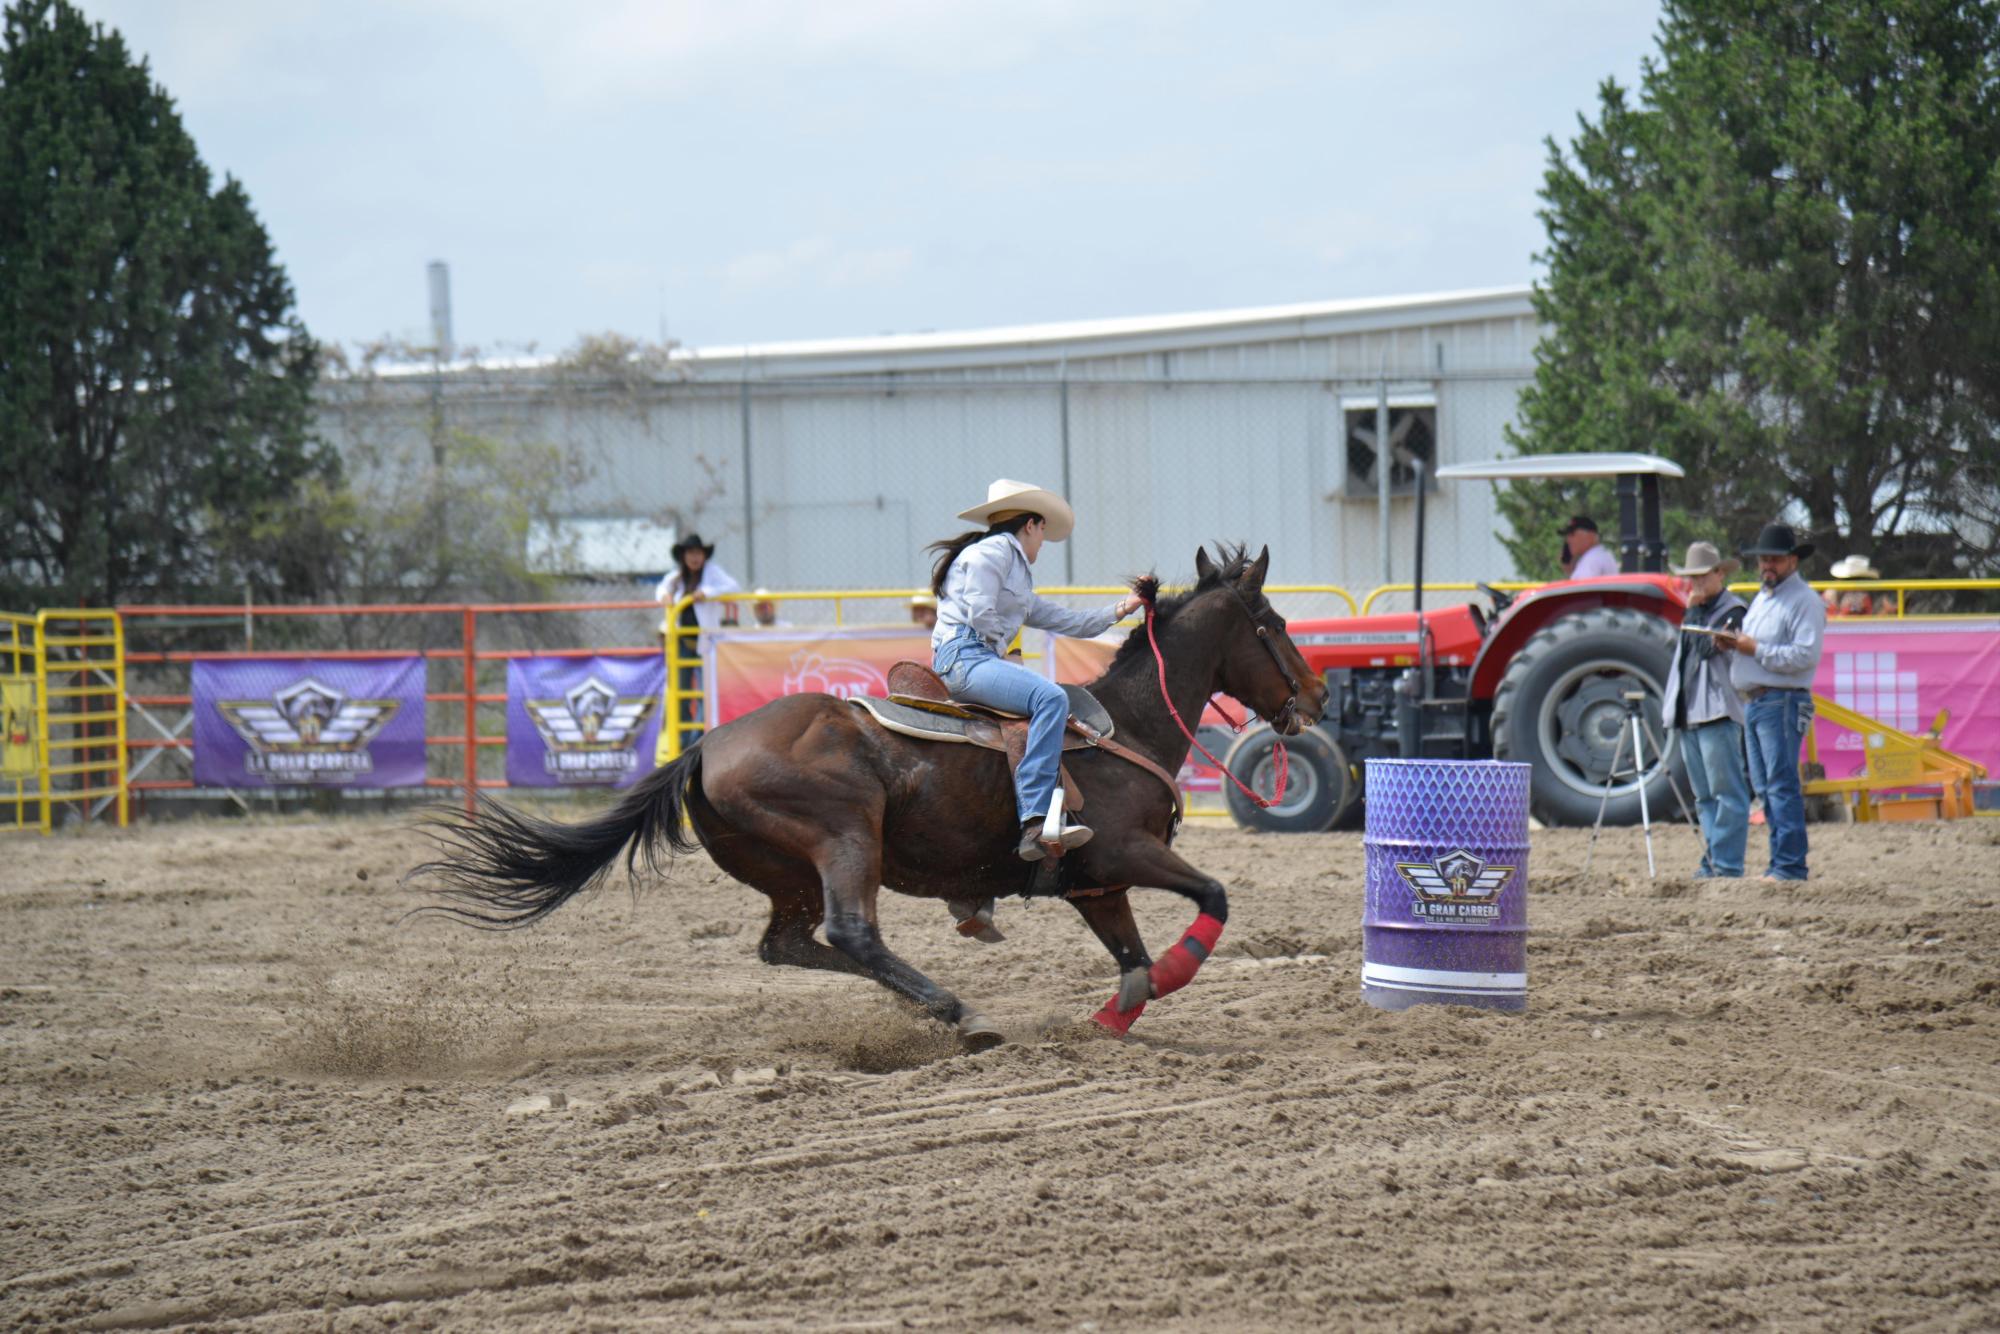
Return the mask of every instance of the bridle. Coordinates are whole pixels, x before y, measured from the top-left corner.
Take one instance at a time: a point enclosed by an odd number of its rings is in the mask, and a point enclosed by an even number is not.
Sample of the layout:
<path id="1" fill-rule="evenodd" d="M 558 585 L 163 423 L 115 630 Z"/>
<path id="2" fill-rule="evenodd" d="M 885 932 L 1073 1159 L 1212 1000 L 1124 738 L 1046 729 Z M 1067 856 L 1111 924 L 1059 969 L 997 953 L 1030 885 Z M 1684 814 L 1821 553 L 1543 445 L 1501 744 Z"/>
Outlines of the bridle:
<path id="1" fill-rule="evenodd" d="M 1259 641 L 1266 650 L 1291 694 L 1275 715 L 1264 719 L 1283 735 L 1287 732 L 1286 723 L 1296 724 L 1298 699 L 1301 691 L 1300 683 L 1285 661 L 1271 634 L 1269 627 L 1253 612 L 1247 600 L 1233 584 L 1224 584 L 1251 622 Z"/>
<path id="2" fill-rule="evenodd" d="M 1274 761 L 1276 768 L 1274 794 L 1269 800 L 1259 795 L 1239 779 L 1203 745 L 1181 717 L 1168 692 L 1164 659 L 1154 629 L 1156 614 L 1153 597 L 1142 595 L 1146 612 L 1146 626 L 1150 645 L 1156 660 L 1161 695 L 1169 713 L 1188 741 L 1247 798 L 1261 808 L 1267 808 L 1282 801 L 1287 786 L 1289 765 L 1288 753 L 1281 738 L 1275 741 Z M 1295 723 L 1300 685 L 1296 677 L 1284 661 L 1266 626 L 1254 613 L 1247 601 L 1233 584 L 1225 583 L 1226 587 L 1248 618 L 1291 693 L 1287 700 L 1274 716 L 1265 717 L 1282 739 L 1286 723 Z M 1240 733 L 1246 725 L 1236 719 L 1212 696 L 1207 703 L 1219 711 L 1235 733 Z"/>

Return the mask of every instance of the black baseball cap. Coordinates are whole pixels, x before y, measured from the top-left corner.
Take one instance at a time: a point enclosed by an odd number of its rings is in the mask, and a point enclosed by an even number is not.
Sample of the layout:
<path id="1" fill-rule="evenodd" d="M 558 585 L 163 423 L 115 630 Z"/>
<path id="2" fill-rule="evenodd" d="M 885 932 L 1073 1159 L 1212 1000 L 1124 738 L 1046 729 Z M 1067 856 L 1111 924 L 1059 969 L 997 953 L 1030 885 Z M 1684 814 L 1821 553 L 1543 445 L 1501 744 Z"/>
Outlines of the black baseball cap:
<path id="1" fill-rule="evenodd" d="M 1561 536 L 1567 536 L 1575 531 L 1582 530 L 1598 534 L 1599 530 L 1597 523 L 1590 516 L 1579 514 L 1571 517 L 1567 525 L 1559 530 Z"/>

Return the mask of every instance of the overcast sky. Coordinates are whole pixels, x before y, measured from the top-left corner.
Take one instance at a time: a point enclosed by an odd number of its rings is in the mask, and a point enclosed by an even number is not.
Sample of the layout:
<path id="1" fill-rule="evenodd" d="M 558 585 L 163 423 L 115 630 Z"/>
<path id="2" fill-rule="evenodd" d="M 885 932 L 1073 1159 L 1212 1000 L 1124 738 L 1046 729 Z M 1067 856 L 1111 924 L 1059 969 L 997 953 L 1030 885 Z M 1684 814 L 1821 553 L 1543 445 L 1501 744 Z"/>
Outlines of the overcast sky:
<path id="1" fill-rule="evenodd" d="M 1534 214 L 1547 134 L 1567 140 L 1607 75 L 1630 85 L 1651 45 L 1657 6 L 1636 0 L 1254 3 L 889 0 L 538 0 L 79 0 L 86 13 L 121 30 L 178 103 L 207 163 L 244 180 L 296 285 L 305 322 L 322 340 L 424 336 L 426 261 L 451 263 L 457 340 L 492 350 L 557 349 L 604 330 L 709 345 L 1186 311 L 1525 283 L 1544 235 Z"/>

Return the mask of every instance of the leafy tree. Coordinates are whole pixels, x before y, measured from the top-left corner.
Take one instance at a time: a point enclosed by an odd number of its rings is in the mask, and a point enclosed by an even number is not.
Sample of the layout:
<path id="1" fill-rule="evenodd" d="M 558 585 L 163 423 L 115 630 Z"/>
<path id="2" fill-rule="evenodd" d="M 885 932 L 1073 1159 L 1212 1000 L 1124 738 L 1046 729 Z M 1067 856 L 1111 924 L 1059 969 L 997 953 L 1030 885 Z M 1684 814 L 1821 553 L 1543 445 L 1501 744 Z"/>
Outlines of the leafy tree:
<path id="1" fill-rule="evenodd" d="M 295 312 L 293 291 L 241 184 L 227 177 L 217 189 L 168 97 L 115 32 L 90 23 L 66 0 L 22 0 L 6 9 L 0 51 L 0 545 L 0 603 L 87 603 L 251 587 L 267 595 L 320 590 L 328 578 L 301 546 L 274 560 L 253 534 L 287 527 L 308 493 L 337 485 L 338 461 L 309 431 L 317 352 Z"/>
<path id="2" fill-rule="evenodd" d="M 1673 457 L 1690 476 L 1668 486 L 1670 543 L 1702 537 L 1741 541 L 1780 512 L 1808 524 L 1824 558 L 1862 550 L 1894 577 L 1986 573 L 2000 565 L 2000 4 L 1994 0 L 1668 0 L 1636 104 L 1612 81 L 1566 154 L 1552 139 L 1543 189 L 1547 276 L 1534 301 L 1547 331 L 1512 441 L 1521 452 L 1642 451 Z M 1615 513 L 1609 483 L 1516 485 L 1500 495 L 1512 552 L 1525 574 L 1554 575 L 1557 516 L 1585 507 L 1605 521 Z"/>

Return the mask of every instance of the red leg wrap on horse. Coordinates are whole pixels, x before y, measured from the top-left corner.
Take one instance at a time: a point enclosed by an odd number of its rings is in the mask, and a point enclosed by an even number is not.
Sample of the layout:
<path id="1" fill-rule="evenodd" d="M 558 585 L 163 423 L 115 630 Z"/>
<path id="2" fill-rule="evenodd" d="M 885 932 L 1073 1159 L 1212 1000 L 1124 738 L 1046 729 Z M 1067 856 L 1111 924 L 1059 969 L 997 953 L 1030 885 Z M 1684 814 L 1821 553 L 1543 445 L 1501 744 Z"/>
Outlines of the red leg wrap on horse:
<path id="1" fill-rule="evenodd" d="M 1223 928 L 1223 923 L 1204 912 L 1199 915 L 1181 939 L 1153 964 L 1150 973 L 1153 996 L 1157 999 L 1183 987 L 1195 976 L 1203 961 L 1212 954 Z"/>
<path id="2" fill-rule="evenodd" d="M 1125 1036 L 1133 1023 L 1141 1014 L 1145 1008 L 1144 1002 L 1128 1012 L 1121 1012 L 1117 1010 L 1118 998 L 1115 994 L 1093 1018 L 1095 1023 L 1118 1036 Z"/>

